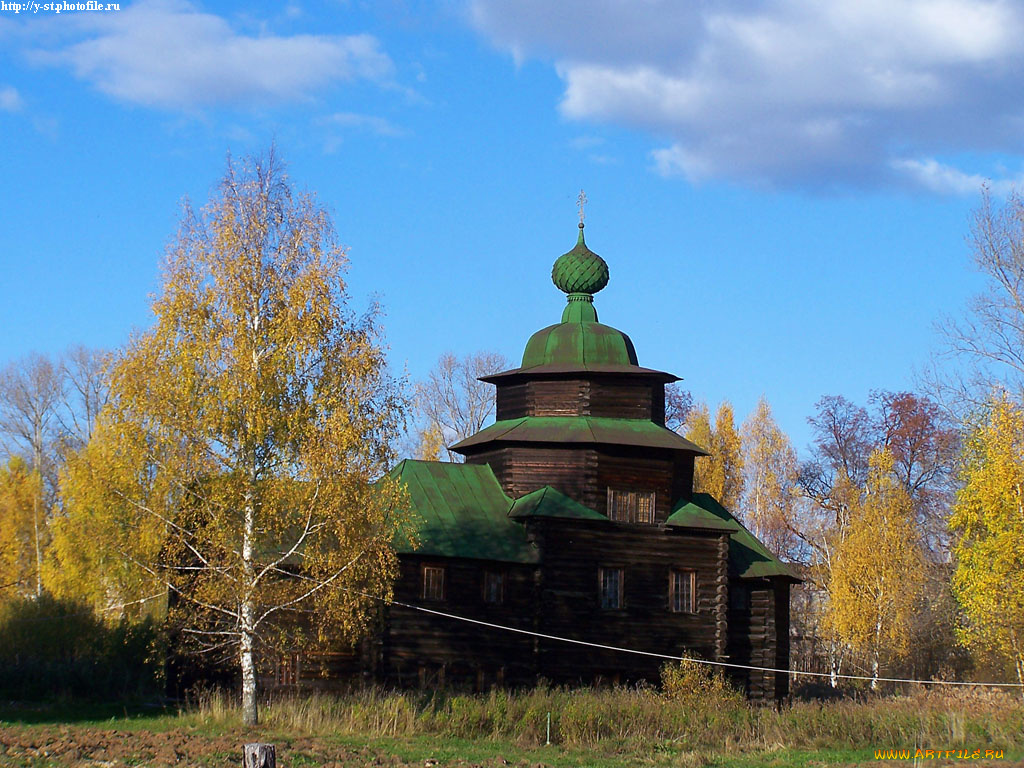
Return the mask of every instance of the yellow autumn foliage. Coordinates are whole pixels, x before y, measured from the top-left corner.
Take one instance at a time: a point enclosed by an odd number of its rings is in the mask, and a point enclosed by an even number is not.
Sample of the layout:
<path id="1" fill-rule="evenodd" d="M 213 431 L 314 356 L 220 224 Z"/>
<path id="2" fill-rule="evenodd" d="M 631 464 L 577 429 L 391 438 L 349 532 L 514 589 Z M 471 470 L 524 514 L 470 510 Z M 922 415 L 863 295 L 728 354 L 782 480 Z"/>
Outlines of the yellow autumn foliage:
<path id="1" fill-rule="evenodd" d="M 797 456 L 789 439 L 776 422 L 766 398 L 762 396 L 755 410 L 744 423 L 742 430 L 746 500 L 743 511 L 744 522 L 775 555 L 786 557 L 795 546 L 794 523 L 795 488 L 797 473 Z"/>
<path id="2" fill-rule="evenodd" d="M 739 510 L 743 492 L 743 462 L 742 439 L 736 427 L 732 405 L 726 400 L 719 404 L 713 424 L 707 403 L 700 402 L 694 405 L 687 417 L 685 437 L 709 452 L 710 456 L 697 458 L 694 473 L 694 491 L 710 494 L 729 510 Z"/>
<path id="3" fill-rule="evenodd" d="M 997 394 L 990 401 L 984 418 L 971 433 L 964 446 L 960 488 L 949 522 L 950 529 L 956 538 L 954 553 L 956 565 L 952 585 L 966 618 L 959 632 L 961 640 L 976 652 L 1011 661 L 1019 682 L 1024 683 L 1024 411 L 1004 394 Z"/>
<path id="4" fill-rule="evenodd" d="M 6 466 L 0 468 L 0 599 L 28 594 L 36 584 L 35 535 L 34 503 L 41 492 L 41 480 L 38 472 L 33 472 L 24 460 L 16 456 L 10 458 Z"/>
<path id="5" fill-rule="evenodd" d="M 923 561 L 913 521 L 913 502 L 893 474 L 893 457 L 888 451 L 879 449 L 871 454 L 866 487 L 851 508 L 845 535 L 835 548 L 828 586 L 829 604 L 826 620 L 828 627 L 846 644 L 870 657 L 874 676 L 878 675 L 880 661 L 886 654 L 905 655 L 909 649 L 910 620 L 923 584 Z"/>

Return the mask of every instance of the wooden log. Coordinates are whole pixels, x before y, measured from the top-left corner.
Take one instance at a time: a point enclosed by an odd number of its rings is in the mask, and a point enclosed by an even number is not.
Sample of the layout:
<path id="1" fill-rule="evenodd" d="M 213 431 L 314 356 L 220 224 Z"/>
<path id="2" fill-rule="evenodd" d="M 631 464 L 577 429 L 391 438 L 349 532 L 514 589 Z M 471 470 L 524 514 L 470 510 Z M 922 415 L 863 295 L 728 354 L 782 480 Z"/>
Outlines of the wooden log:
<path id="1" fill-rule="evenodd" d="M 276 768 L 276 750 L 274 744 L 258 743 L 250 743 L 243 746 L 243 768 Z"/>

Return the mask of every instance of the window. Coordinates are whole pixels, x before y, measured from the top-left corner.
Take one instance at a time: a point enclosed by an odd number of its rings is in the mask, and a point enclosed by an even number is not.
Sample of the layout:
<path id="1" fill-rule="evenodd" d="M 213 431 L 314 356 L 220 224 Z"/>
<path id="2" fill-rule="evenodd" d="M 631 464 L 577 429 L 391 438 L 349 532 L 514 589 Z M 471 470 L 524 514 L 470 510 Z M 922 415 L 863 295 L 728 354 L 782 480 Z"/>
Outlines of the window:
<path id="1" fill-rule="evenodd" d="M 504 595 L 505 573 L 496 571 L 484 571 L 483 578 L 483 599 L 486 604 L 498 605 L 504 603 Z"/>
<path id="2" fill-rule="evenodd" d="M 438 566 L 424 566 L 422 570 L 422 597 L 426 600 L 445 600 L 445 568 Z"/>
<path id="3" fill-rule="evenodd" d="M 608 488 L 608 516 L 612 521 L 654 524 L 655 492 L 631 491 L 616 490 Z"/>
<path id="4" fill-rule="evenodd" d="M 695 613 L 695 572 L 691 570 L 677 569 L 670 571 L 669 588 L 669 604 L 671 612 L 684 613 Z"/>
<path id="5" fill-rule="evenodd" d="M 624 570 L 620 568 L 599 568 L 599 577 L 600 603 L 602 609 L 609 610 L 616 610 L 624 607 L 623 593 L 624 581 Z"/>

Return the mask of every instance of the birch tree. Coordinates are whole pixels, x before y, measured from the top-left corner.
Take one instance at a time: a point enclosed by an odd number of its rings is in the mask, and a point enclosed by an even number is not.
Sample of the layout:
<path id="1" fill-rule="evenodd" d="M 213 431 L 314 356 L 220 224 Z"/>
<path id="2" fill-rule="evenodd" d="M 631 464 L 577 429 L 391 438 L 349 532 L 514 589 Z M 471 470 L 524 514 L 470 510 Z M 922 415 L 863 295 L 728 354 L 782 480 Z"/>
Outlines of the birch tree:
<path id="1" fill-rule="evenodd" d="M 426 459 L 443 459 L 449 461 L 462 461 L 461 456 L 449 450 L 448 447 L 474 434 L 483 428 L 495 414 L 495 396 L 493 386 L 478 379 L 511 367 L 506 358 L 499 353 L 482 351 L 459 358 L 450 352 L 442 355 L 426 379 L 417 385 L 415 403 L 419 422 L 417 456 Z"/>
<path id="2" fill-rule="evenodd" d="M 166 589 L 184 631 L 210 649 L 232 648 L 241 674 L 243 717 L 248 725 L 257 722 L 257 663 L 273 650 L 275 640 L 298 627 L 313 626 L 313 637 L 356 638 L 367 626 L 376 595 L 388 599 L 398 560 L 391 545 L 403 519 L 405 491 L 382 475 L 394 460 L 390 445 L 406 408 L 398 385 L 388 374 L 373 311 L 359 318 L 348 309 L 343 277 L 347 261 L 328 216 L 311 195 L 294 193 L 273 150 L 268 156 L 232 162 L 207 206 L 200 213 L 185 205 L 177 235 L 169 245 L 153 310 L 156 324 L 115 354 L 110 371 L 110 395 L 87 446 L 70 461 L 64 482 L 68 528 L 90 544 L 94 563 L 122 570 L 107 577 L 132 590 Z"/>
<path id="3" fill-rule="evenodd" d="M 830 574 L 827 622 L 837 635 L 853 649 L 868 655 L 871 661 L 872 689 L 877 688 L 881 658 L 889 654 L 903 656 L 909 651 L 910 623 L 923 582 L 923 562 L 913 521 L 913 508 L 910 496 L 893 476 L 893 456 L 885 450 L 876 450 L 870 457 L 868 475 L 863 494 L 852 510 L 845 537 L 837 546 Z"/>
<path id="4" fill-rule="evenodd" d="M 64 441 L 67 449 L 78 449 L 90 440 L 98 417 L 106 402 L 108 395 L 106 375 L 107 353 L 102 350 L 88 348 L 77 344 L 67 350 L 61 359 L 61 369 L 64 380 L 64 401 L 59 416 Z"/>
<path id="5" fill-rule="evenodd" d="M 719 404 L 712 423 L 707 404 L 700 402 L 690 408 L 686 422 L 685 437 L 709 452 L 710 456 L 697 459 L 694 476 L 694 489 L 711 495 L 730 511 L 739 512 L 743 491 L 743 457 L 741 436 L 736 427 L 732 405 L 726 400 Z"/>
<path id="6" fill-rule="evenodd" d="M 23 359 L 9 364 L 0 374 L 0 435 L 8 454 L 21 454 L 27 458 L 31 471 L 38 475 L 38 481 L 33 483 L 32 514 L 32 546 L 35 561 L 34 576 L 36 597 L 41 596 L 43 588 L 43 556 L 49 540 L 49 511 L 53 500 L 55 463 L 52 450 L 58 426 L 58 412 L 64 393 L 64 383 L 60 367 L 49 358 L 38 354 L 33 354 Z"/>
<path id="7" fill-rule="evenodd" d="M 981 206 L 973 213 L 970 241 L 975 268 L 986 278 L 986 289 L 973 298 L 965 316 L 959 320 L 949 319 L 943 325 L 950 352 L 966 364 L 969 373 L 953 385 L 940 379 L 935 382 L 937 390 L 947 392 L 952 389 L 953 399 L 971 406 L 983 407 L 993 385 L 1005 386 L 1019 399 L 1024 395 L 1024 197 L 1018 192 L 1009 195 L 1002 205 L 995 205 L 987 187 L 983 192 Z M 960 411 L 963 405 L 953 404 Z"/>
<path id="8" fill-rule="evenodd" d="M 794 508 L 796 500 L 797 456 L 789 439 L 775 421 L 766 398 L 762 396 L 753 412 L 744 423 L 742 431 L 745 482 L 745 501 L 743 512 L 746 523 L 764 544 L 778 556 L 791 557 L 799 545 L 794 529 Z"/>
<path id="9" fill-rule="evenodd" d="M 1019 682 L 1024 683 L 1024 411 L 1004 394 L 997 394 L 991 399 L 986 413 L 965 444 L 960 488 L 949 523 L 955 537 L 953 590 L 966 616 L 959 633 L 963 642 L 975 652 L 1011 662 Z"/>
<path id="10" fill-rule="evenodd" d="M 0 467 L 0 598 L 24 596 L 31 593 L 38 583 L 36 576 L 38 565 L 33 555 L 35 535 L 34 516 L 35 503 L 40 494 L 40 477 L 19 455 L 10 458 L 5 466 Z"/>

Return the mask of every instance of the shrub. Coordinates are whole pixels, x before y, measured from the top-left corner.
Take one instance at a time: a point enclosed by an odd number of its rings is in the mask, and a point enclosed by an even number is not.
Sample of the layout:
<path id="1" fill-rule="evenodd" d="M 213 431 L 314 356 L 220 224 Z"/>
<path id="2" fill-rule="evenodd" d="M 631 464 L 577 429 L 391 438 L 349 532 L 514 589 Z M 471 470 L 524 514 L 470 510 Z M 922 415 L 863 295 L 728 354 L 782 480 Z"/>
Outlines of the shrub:
<path id="1" fill-rule="evenodd" d="M 696 660 L 682 660 L 676 663 L 668 663 L 662 666 L 661 671 L 662 692 L 668 699 L 691 702 L 696 699 L 706 703 L 729 705 L 740 703 L 743 699 L 741 695 L 726 679 L 722 669 Z"/>
<path id="2" fill-rule="evenodd" d="M 134 622 L 125 618 L 113 625 L 104 624 L 89 608 L 75 602 L 44 595 L 36 599 L 13 599 L 0 604 L 0 692 L 4 697 L 23 700 L 59 695 L 107 698 L 146 695 L 160 692 L 163 672 L 163 652 L 159 628 L 150 618 Z"/>

